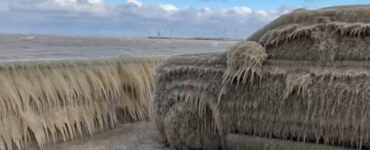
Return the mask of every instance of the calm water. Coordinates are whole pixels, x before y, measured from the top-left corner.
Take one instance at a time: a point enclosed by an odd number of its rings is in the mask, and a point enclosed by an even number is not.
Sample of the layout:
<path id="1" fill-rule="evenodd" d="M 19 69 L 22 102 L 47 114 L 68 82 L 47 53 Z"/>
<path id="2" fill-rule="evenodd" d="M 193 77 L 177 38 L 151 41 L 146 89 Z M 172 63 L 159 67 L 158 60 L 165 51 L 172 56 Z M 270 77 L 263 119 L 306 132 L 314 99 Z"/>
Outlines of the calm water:
<path id="1" fill-rule="evenodd" d="M 118 57 L 122 55 L 141 56 L 167 56 L 193 53 L 218 52 L 227 51 L 237 41 L 220 41 L 186 40 L 151 39 L 129 38 L 97 38 L 87 37 L 39 36 L 17 35 L 0 35 L 0 61 L 15 61 L 44 60 L 67 59 L 77 59 L 100 58 Z"/>

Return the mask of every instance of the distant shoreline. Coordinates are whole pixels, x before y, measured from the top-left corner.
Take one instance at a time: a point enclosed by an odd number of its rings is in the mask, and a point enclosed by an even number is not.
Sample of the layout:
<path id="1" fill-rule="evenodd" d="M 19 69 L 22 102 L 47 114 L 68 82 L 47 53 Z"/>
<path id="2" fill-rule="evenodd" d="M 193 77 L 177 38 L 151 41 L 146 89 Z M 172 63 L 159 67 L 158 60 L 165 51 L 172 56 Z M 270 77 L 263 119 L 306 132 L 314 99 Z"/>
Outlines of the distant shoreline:
<path id="1" fill-rule="evenodd" d="M 30 34 L 6 33 L 0 33 L 0 37 L 14 36 L 19 37 L 24 37 L 28 38 L 33 37 L 41 37 L 66 38 L 90 38 L 95 39 L 93 38 L 102 39 L 124 39 L 128 38 L 139 39 L 160 39 L 187 40 L 199 40 L 210 41 L 214 40 L 219 41 L 243 41 L 246 39 L 240 38 L 233 38 L 213 37 L 175 37 L 155 36 L 144 36 L 140 37 L 122 36 L 102 36 L 82 35 L 66 35 L 46 34 L 34 34 L 30 33 Z"/>
<path id="2" fill-rule="evenodd" d="M 149 39 L 168 39 L 183 40 L 210 40 L 225 41 L 242 41 L 245 39 L 241 39 L 225 38 L 212 38 L 198 37 L 190 38 L 174 37 L 163 37 L 151 36 L 146 37 Z"/>

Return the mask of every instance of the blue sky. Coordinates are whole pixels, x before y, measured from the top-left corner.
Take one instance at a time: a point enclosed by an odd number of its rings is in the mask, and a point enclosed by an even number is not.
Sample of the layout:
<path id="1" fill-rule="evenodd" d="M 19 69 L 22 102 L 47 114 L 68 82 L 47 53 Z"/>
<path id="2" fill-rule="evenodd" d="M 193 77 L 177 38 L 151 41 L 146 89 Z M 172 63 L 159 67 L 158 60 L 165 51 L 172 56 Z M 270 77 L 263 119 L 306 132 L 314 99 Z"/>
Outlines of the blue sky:
<path id="1" fill-rule="evenodd" d="M 185 0 L 0 0 L 0 33 L 35 34 L 72 35 L 95 36 L 118 36 L 141 37 L 156 35 L 159 33 L 166 36 L 181 37 L 214 37 L 245 38 L 274 19 L 297 8 L 315 9 L 323 7 L 338 5 L 361 4 L 370 4 L 370 0 L 289 0 Z"/>
<path id="2" fill-rule="evenodd" d="M 302 8 L 300 7 L 312 9 L 336 5 L 342 5 L 365 4 L 370 4 L 370 0 L 288 0 L 233 0 L 142 0 L 143 3 L 150 4 L 155 4 L 162 3 L 173 4 L 177 6 L 182 8 L 187 7 L 202 8 L 206 7 L 215 8 L 228 8 L 240 6 L 246 6 L 253 9 L 268 10 L 277 10 L 283 7 Z M 109 0 L 109 2 L 114 3 L 123 3 L 123 0 Z"/>

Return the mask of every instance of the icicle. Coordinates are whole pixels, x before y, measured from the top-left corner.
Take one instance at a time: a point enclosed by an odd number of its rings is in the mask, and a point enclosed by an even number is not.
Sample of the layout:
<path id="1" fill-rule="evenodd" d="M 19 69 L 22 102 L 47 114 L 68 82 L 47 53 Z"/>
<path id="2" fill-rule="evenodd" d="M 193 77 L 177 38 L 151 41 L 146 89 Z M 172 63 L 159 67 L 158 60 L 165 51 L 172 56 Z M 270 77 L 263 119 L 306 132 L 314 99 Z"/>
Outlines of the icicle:
<path id="1" fill-rule="evenodd" d="M 37 145 L 41 147 L 46 144 L 52 142 L 56 142 L 57 136 L 61 135 L 64 141 L 73 139 L 78 135 L 82 135 L 84 130 L 93 135 L 96 131 L 110 127 L 114 127 L 117 123 L 116 109 L 128 109 L 135 121 L 149 118 L 149 108 L 152 98 L 152 91 L 154 87 L 154 68 L 160 61 L 143 58 L 138 59 L 134 58 L 123 58 L 123 60 L 106 60 L 102 61 L 98 60 L 76 61 L 56 62 L 21 64 L 4 64 L 0 65 L 0 84 L 3 89 L 0 92 L 0 149 L 12 149 L 13 143 L 17 149 L 22 149 L 27 148 L 26 143 L 30 141 L 33 133 L 35 138 Z M 127 86 L 127 90 L 122 89 L 122 85 Z M 128 74 L 119 74 L 122 72 L 128 72 Z M 126 95 L 131 95 L 128 100 Z M 95 125 L 95 119 L 99 121 Z M 122 105 L 116 106 L 121 103 Z"/>
<path id="2" fill-rule="evenodd" d="M 263 63 L 267 57 L 267 55 L 264 48 L 258 44 L 254 42 L 244 42 L 246 43 L 241 43 L 238 45 L 232 48 L 230 52 L 228 54 L 227 62 L 227 66 L 223 79 L 223 83 L 227 84 L 231 84 L 235 79 L 236 81 L 236 88 L 237 86 L 238 88 L 239 84 L 244 84 L 247 82 L 247 78 L 248 78 L 250 83 L 252 83 L 255 77 L 254 78 L 255 75 L 259 77 L 263 76 L 262 75 L 262 67 Z"/>

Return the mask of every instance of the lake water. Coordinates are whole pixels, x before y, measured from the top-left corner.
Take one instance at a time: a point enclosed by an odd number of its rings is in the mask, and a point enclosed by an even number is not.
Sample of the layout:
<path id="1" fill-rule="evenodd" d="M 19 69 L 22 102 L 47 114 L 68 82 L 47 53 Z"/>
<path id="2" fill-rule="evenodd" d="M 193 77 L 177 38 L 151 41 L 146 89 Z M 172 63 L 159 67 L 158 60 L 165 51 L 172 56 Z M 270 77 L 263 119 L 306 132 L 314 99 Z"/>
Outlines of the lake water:
<path id="1" fill-rule="evenodd" d="M 167 56 L 194 53 L 217 52 L 226 51 L 234 44 L 238 41 L 197 40 L 150 39 L 142 38 L 118 38 L 76 37 L 54 36 L 28 35 L 0 35 L 0 61 L 19 61 L 42 60 L 78 59 L 101 58 L 105 58 L 118 57 L 123 55 L 140 56 Z"/>

